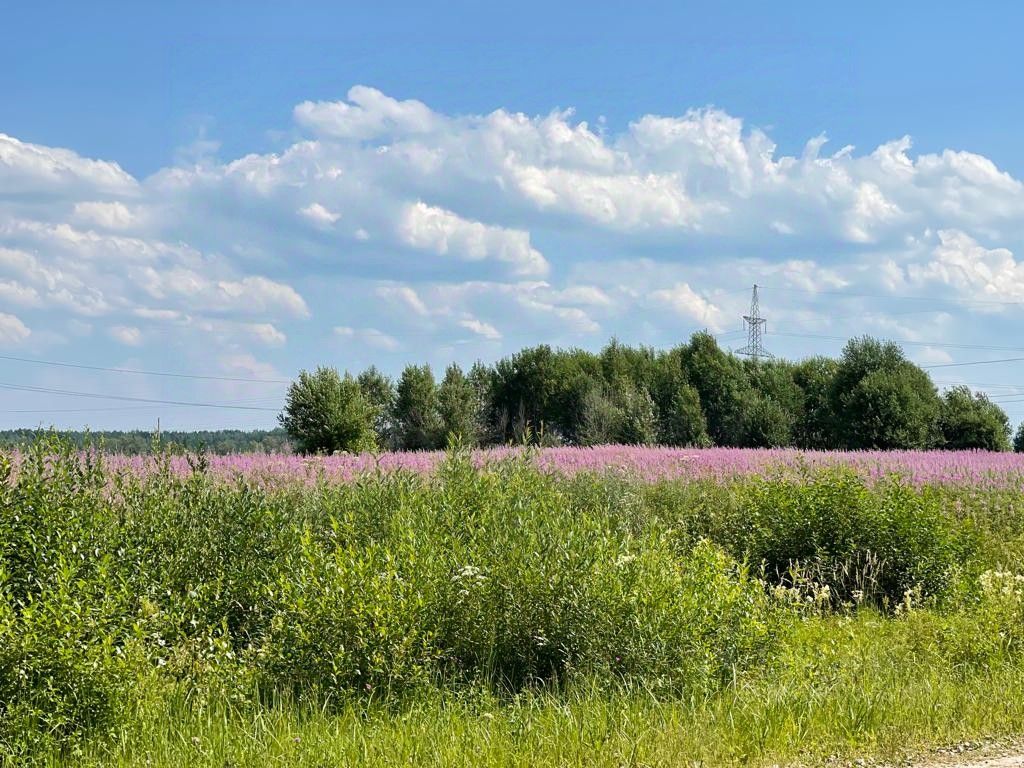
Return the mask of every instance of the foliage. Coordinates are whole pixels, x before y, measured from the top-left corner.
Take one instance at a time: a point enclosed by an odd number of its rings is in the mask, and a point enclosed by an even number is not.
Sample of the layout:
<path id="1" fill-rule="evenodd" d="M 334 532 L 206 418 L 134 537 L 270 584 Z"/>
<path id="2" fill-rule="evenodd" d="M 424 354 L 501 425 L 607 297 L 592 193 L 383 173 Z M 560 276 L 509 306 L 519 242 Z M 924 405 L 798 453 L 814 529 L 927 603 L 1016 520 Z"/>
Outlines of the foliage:
<path id="1" fill-rule="evenodd" d="M 122 454 L 141 455 L 153 453 L 154 445 L 158 451 L 165 450 L 201 452 L 217 455 L 227 455 L 241 453 L 276 453 L 290 449 L 287 433 L 281 428 L 272 430 L 244 430 L 232 429 L 187 431 L 163 430 L 159 433 L 160 441 L 155 443 L 156 430 L 60 431 L 61 438 L 81 449 L 89 445 L 102 446 L 105 451 Z M 32 445 L 39 437 L 42 431 L 35 429 L 0 430 L 0 449 L 21 448 Z"/>
<path id="2" fill-rule="evenodd" d="M 959 386 L 944 392 L 938 423 L 943 442 L 943 447 L 960 450 L 965 449 L 980 449 L 994 451 L 1005 451 L 1010 449 L 1011 428 L 1005 412 L 981 393 L 975 395 L 965 386 Z"/>
<path id="3" fill-rule="evenodd" d="M 356 380 L 364 398 L 373 408 L 375 413 L 374 428 L 378 445 L 387 448 L 393 448 L 397 447 L 393 415 L 396 395 L 394 383 L 373 365 L 359 374 Z"/>
<path id="4" fill-rule="evenodd" d="M 1014 452 L 1019 453 L 1024 453 L 1024 422 L 1018 428 L 1014 436 L 1013 447 Z"/>
<path id="5" fill-rule="evenodd" d="M 834 437 L 841 447 L 855 449 L 920 449 L 932 446 L 936 439 L 936 422 L 940 408 L 940 402 L 934 386 L 925 372 L 907 360 L 897 344 L 866 338 L 852 340 L 846 345 L 832 381 L 830 403 L 836 430 Z"/>
<path id="6" fill-rule="evenodd" d="M 684 383 L 674 389 L 666 408 L 660 410 L 659 443 L 676 446 L 705 447 L 711 443 L 707 431 L 707 422 L 700 405 L 700 399 L 697 390 L 688 384 Z"/>
<path id="7" fill-rule="evenodd" d="M 394 414 L 398 445 L 405 450 L 419 450 L 439 448 L 444 438 L 442 419 L 439 410 L 437 385 L 430 367 L 409 365 L 404 369 L 398 383 Z"/>
<path id="8" fill-rule="evenodd" d="M 696 333 L 682 352 L 682 363 L 687 379 L 698 392 L 707 421 L 708 433 L 716 445 L 743 445 L 745 436 L 744 421 L 746 398 L 750 390 L 750 383 L 743 365 L 738 359 L 722 351 L 713 337 L 707 333 Z"/>
<path id="9" fill-rule="evenodd" d="M 303 701 L 323 716 L 376 702 L 392 713 L 434 694 L 495 696 L 511 702 L 546 690 L 558 700 L 585 686 L 617 698 L 641 688 L 652 702 L 709 702 L 788 675 L 828 691 L 835 669 L 815 666 L 837 648 L 806 636 L 807 622 L 872 619 L 883 633 L 912 620 L 919 671 L 1017 669 L 1024 613 L 1024 531 L 1019 490 L 913 488 L 895 479 L 872 483 L 850 470 L 811 470 L 772 477 L 667 481 L 651 485 L 619 475 L 562 475 L 538 471 L 530 454 L 475 468 L 468 453 L 452 452 L 434 475 L 372 471 L 345 483 L 275 484 L 258 475 L 216 476 L 199 456 L 182 472 L 169 455 L 151 459 L 148 470 L 115 472 L 96 454 L 48 440 L 0 462 L 0 754 L 18 765 L 50 753 L 72 759 L 102 743 L 116 750 L 135 718 L 147 722 L 152 704 L 180 695 L 191 712 L 226 703 L 248 718 L 275 701 Z"/>
<path id="10" fill-rule="evenodd" d="M 851 744 L 872 744 L 882 720 L 894 717 L 925 739 L 952 732 L 930 718 L 936 689 L 950 706 L 948 725 L 1008 723 L 984 702 L 1010 701 L 1024 677 L 1024 530 L 1020 488 L 912 487 L 897 479 L 869 480 L 849 469 L 817 469 L 758 478 L 680 479 L 649 484 L 618 474 L 566 476 L 538 471 L 530 454 L 475 468 L 468 453 L 452 452 L 434 475 L 372 471 L 345 483 L 275 484 L 258 475 L 218 476 L 203 457 L 192 457 L 186 472 L 169 456 L 150 459 L 148 471 L 115 472 L 96 454 L 46 440 L 0 465 L 0 762 L 63 761 L 77 765 L 124 752 L 124 764 L 139 763 L 137 727 L 192 751 L 188 764 L 209 764 L 210 723 L 258 722 L 300 711 L 326 726 L 359 711 L 361 749 L 381 749 L 377 727 L 396 728 L 441 696 L 458 707 L 485 705 L 495 725 L 538 715 L 532 697 L 546 697 L 559 712 L 579 705 L 581 694 L 620 703 L 641 692 L 648 705 L 706 720 L 737 758 L 764 754 L 764 738 L 806 747 L 810 733 L 833 755 L 839 726 Z M 601 717 L 590 711 L 578 727 L 593 728 Z M 453 721 L 430 723 L 439 739 Z M 712 755 L 694 741 L 684 754 Z M 543 737 L 563 745 L 562 726 Z M 173 703 L 178 721 L 161 720 Z"/>
<path id="11" fill-rule="evenodd" d="M 313 372 L 302 371 L 296 381 L 291 384 L 286 396 L 286 405 L 278 420 L 301 453 L 311 453 L 346 451 L 357 452 L 374 449 L 376 443 L 373 428 L 378 415 L 375 407 L 364 395 L 357 381 L 346 373 L 343 378 L 336 369 L 320 367 Z"/>
<path id="12" fill-rule="evenodd" d="M 464 446 L 475 446 L 480 444 L 483 431 L 481 400 L 473 381 L 465 375 L 457 364 L 452 364 L 446 370 L 444 378 L 438 388 L 438 407 L 441 425 L 441 433 L 447 441 L 455 441 Z"/>
<path id="13" fill-rule="evenodd" d="M 793 427 L 793 441 L 796 446 L 808 449 L 825 449 L 837 447 L 837 441 L 834 436 L 836 429 L 829 400 L 834 378 L 838 367 L 838 360 L 822 357 L 811 357 L 795 365 L 793 371 L 793 381 L 800 390 L 802 398 L 798 416 Z"/>

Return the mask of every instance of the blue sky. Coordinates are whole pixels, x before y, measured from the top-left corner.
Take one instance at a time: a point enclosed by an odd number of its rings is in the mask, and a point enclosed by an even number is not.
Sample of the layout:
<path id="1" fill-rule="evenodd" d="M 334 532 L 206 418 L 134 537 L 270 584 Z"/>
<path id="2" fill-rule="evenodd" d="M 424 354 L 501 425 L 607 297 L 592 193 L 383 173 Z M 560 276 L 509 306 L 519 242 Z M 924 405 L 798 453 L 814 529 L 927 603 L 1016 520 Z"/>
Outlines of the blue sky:
<path id="1" fill-rule="evenodd" d="M 53 3 L 7 7 L 0 37 L 0 426 L 149 427 L 159 415 L 165 427 L 271 426 L 287 378 L 320 362 L 356 370 L 373 363 L 394 374 L 406 361 L 488 361 L 532 342 L 598 348 L 610 337 L 667 347 L 706 326 L 735 348 L 750 284 L 760 282 L 770 350 L 789 357 L 838 352 L 844 338 L 867 333 L 901 340 L 942 386 L 967 381 L 1002 401 L 1015 422 L 1024 418 L 1024 364 L 950 365 L 1023 356 L 1024 270 L 1024 145 L 1019 141 L 1022 8 L 1010 3 L 954 10 L 923 3 L 810 4 L 564 3 L 272 3 Z M 183 374 L 154 376 L 32 363 L 28 360 Z"/>

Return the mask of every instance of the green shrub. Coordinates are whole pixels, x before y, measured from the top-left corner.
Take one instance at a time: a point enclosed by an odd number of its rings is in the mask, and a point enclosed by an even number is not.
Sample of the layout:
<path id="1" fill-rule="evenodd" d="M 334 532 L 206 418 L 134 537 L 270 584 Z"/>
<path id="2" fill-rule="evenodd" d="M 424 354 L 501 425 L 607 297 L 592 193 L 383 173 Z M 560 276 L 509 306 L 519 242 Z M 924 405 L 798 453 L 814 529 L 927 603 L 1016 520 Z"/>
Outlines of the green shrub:
<path id="1" fill-rule="evenodd" d="M 969 529 L 943 513 L 938 497 L 923 493 L 895 477 L 869 487 L 865 479 L 849 469 L 834 469 L 807 475 L 799 481 L 772 479 L 741 485 L 740 518 L 734 521 L 734 547 L 753 564 L 762 563 L 769 577 L 782 578 L 801 569 L 811 574 L 839 600 L 866 599 L 890 605 L 898 604 L 909 590 L 919 590 L 925 597 L 943 597 L 976 545 Z"/>
<path id="2" fill-rule="evenodd" d="M 161 457 L 140 476 L 112 476 L 96 457 L 47 440 L 18 458 L 0 457 L 0 757 L 22 764 L 44 751 L 72 752 L 86 737 L 111 738 L 147 690 L 176 693 L 195 707 L 228 693 L 237 702 L 255 686 L 270 699 L 299 693 L 316 704 L 377 698 L 393 703 L 427 685 L 460 692 L 490 688 L 499 692 L 576 684 L 643 689 L 661 695 L 705 695 L 778 657 L 794 619 L 807 614 L 785 599 L 807 587 L 830 596 L 814 609 L 825 614 L 836 602 L 873 602 L 920 624 L 921 655 L 967 669 L 1012 658 L 1024 639 L 1020 578 L 994 569 L 993 553 L 1014 555 L 1013 546 L 994 547 L 989 538 L 1019 536 L 1019 509 L 1012 495 L 910 487 L 896 479 L 871 484 L 848 470 L 831 470 L 731 481 L 669 481 L 649 486 L 624 476 L 562 478 L 536 470 L 530 454 L 477 469 L 465 453 L 453 452 L 436 474 L 372 473 L 347 483 L 263 488 L 256 479 L 212 477 L 200 458 L 182 474 Z M 912 610 L 928 600 L 941 601 L 950 614 Z M 977 546 L 975 529 L 986 531 L 985 548 Z M 994 571 L 979 581 L 973 577 L 990 565 Z"/>

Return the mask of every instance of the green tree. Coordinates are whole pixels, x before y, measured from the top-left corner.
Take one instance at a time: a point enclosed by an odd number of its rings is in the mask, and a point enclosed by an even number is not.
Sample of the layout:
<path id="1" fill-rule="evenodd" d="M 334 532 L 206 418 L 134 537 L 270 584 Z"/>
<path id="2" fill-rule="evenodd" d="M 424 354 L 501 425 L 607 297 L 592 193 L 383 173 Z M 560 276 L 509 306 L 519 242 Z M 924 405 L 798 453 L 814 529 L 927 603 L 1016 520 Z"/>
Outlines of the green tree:
<path id="1" fill-rule="evenodd" d="M 751 387 L 742 362 L 721 350 L 713 336 L 705 332 L 695 333 L 681 353 L 683 369 L 689 382 L 697 389 L 708 426 L 708 431 L 715 444 L 737 446 L 743 444 L 745 437 L 744 410 Z"/>
<path id="2" fill-rule="evenodd" d="M 793 414 L 772 397 L 755 391 L 750 393 L 743 409 L 743 430 L 742 447 L 763 448 L 790 446 L 792 439 Z"/>
<path id="3" fill-rule="evenodd" d="M 615 443 L 622 429 L 624 417 L 621 409 L 607 391 L 607 387 L 600 381 L 591 381 L 590 385 L 582 394 L 579 408 L 580 412 L 577 433 L 577 440 L 580 445 L 591 446 Z"/>
<path id="4" fill-rule="evenodd" d="M 500 443 L 501 439 L 497 433 L 493 403 L 494 373 L 493 369 L 477 360 L 471 367 L 467 377 L 473 390 L 479 441 L 484 444 Z"/>
<path id="5" fill-rule="evenodd" d="M 458 365 L 453 363 L 446 370 L 444 378 L 438 388 L 437 396 L 441 433 L 446 441 L 455 439 L 468 446 L 475 446 L 479 444 L 481 431 L 480 414 L 477 392 L 471 380 L 466 376 Z"/>
<path id="6" fill-rule="evenodd" d="M 927 373 L 906 359 L 901 349 L 895 343 L 863 338 L 851 340 L 845 347 L 830 388 L 830 407 L 835 419 L 838 447 L 853 449 L 920 449 L 930 447 L 937 441 L 936 426 L 940 405 L 940 399 Z"/>
<path id="7" fill-rule="evenodd" d="M 1013 450 L 1018 453 L 1024 453 L 1024 421 L 1018 427 L 1014 437 Z"/>
<path id="8" fill-rule="evenodd" d="M 613 399 L 617 404 L 622 415 L 622 422 L 615 442 L 633 445 L 648 445 L 656 443 L 658 424 L 655 405 L 648 391 L 628 379 L 618 378 L 613 384 Z"/>
<path id="9" fill-rule="evenodd" d="M 793 444 L 793 431 L 802 414 L 804 397 L 801 389 L 795 380 L 796 366 L 787 361 L 779 360 L 756 361 L 748 360 L 744 365 L 752 391 L 747 395 L 747 403 L 743 410 L 744 433 L 742 445 L 749 447 L 774 447 L 787 446 Z"/>
<path id="10" fill-rule="evenodd" d="M 699 394 L 695 388 L 685 382 L 680 384 L 665 407 L 659 410 L 659 443 L 676 446 L 702 447 L 711 444 L 707 431 L 707 423 L 701 407 Z"/>
<path id="11" fill-rule="evenodd" d="M 279 421 L 300 453 L 314 453 L 344 451 L 356 452 L 375 449 L 376 443 L 373 426 L 378 415 L 376 409 L 364 396 L 357 381 L 346 373 L 343 378 L 335 368 L 319 367 L 313 372 L 301 371 L 297 380 L 289 386 L 283 413 L 279 415 Z"/>
<path id="12" fill-rule="evenodd" d="M 1005 451 L 1010 449 L 1011 428 L 1006 413 L 983 393 L 973 394 L 967 386 L 950 388 L 943 396 L 939 417 L 939 425 L 944 447 L 952 449 L 981 449 L 993 451 Z"/>
<path id="13" fill-rule="evenodd" d="M 434 377 L 429 365 L 420 366 L 410 365 L 403 370 L 397 388 L 394 413 L 398 446 L 405 450 L 427 450 L 442 447 L 444 439 L 440 413 L 438 407 L 437 388 Z"/>
<path id="14" fill-rule="evenodd" d="M 835 436 L 835 425 L 830 403 L 830 394 L 838 365 L 835 359 L 818 356 L 806 359 L 796 365 L 793 377 L 802 394 L 802 406 L 793 428 L 793 441 L 797 447 L 807 449 L 827 449 L 837 447 L 838 443 Z"/>
<path id="15" fill-rule="evenodd" d="M 589 379 L 601 379 L 600 362 L 597 357 L 583 350 L 556 351 L 545 345 L 524 349 L 511 357 L 500 360 L 495 367 L 492 382 L 493 408 L 501 439 L 519 441 L 527 433 L 536 437 L 543 433 L 553 437 L 576 441 L 581 411 L 581 399 L 589 389 Z"/>
<path id="16" fill-rule="evenodd" d="M 379 446 L 390 448 L 395 448 L 395 430 L 393 416 L 394 404 L 396 395 L 394 383 L 374 366 L 372 366 L 358 375 L 357 382 L 364 397 L 375 409 L 376 413 L 374 428 Z"/>

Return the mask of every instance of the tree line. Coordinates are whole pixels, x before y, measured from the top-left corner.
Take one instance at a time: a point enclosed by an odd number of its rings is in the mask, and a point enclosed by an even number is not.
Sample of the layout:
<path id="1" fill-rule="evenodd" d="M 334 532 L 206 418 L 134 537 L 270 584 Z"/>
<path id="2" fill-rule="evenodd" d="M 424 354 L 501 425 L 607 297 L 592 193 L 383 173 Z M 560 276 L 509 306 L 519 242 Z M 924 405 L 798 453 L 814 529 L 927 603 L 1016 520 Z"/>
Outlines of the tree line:
<path id="1" fill-rule="evenodd" d="M 160 433 L 159 447 L 222 455 L 240 453 L 270 453 L 290 450 L 289 438 L 283 429 L 265 430 L 250 430 L 225 429 L 221 430 L 181 431 L 166 430 Z M 112 430 L 91 432 L 77 430 L 61 432 L 62 437 L 75 447 L 100 446 L 105 450 L 115 453 L 138 455 L 150 453 L 154 447 L 155 433 L 144 430 Z M 33 443 L 39 435 L 39 431 L 32 429 L 13 429 L 0 431 L 0 448 L 19 448 Z"/>
<path id="2" fill-rule="evenodd" d="M 304 372 L 290 385 L 280 423 L 299 451 L 309 453 L 342 451 L 439 449 L 454 441 L 471 446 L 519 443 L 586 446 L 613 443 L 680 446 L 793 447 L 808 449 L 1011 449 L 1011 428 L 1006 413 L 985 395 L 961 386 L 939 393 L 927 372 L 906 358 L 899 345 L 866 337 L 849 341 L 839 358 L 813 357 L 798 361 L 741 359 L 721 349 L 712 335 L 702 331 L 669 351 L 629 346 L 613 340 L 598 353 L 540 345 L 523 349 L 491 366 L 478 362 L 467 371 L 455 364 L 448 366 L 439 382 L 428 365 L 408 365 L 395 382 L 373 366 L 355 376 L 327 366 Z M 1013 448 L 1024 452 L 1024 424 L 1015 436 Z"/>

